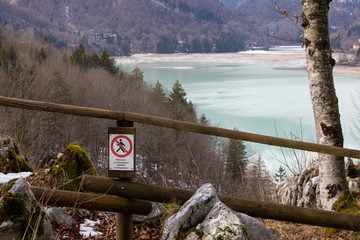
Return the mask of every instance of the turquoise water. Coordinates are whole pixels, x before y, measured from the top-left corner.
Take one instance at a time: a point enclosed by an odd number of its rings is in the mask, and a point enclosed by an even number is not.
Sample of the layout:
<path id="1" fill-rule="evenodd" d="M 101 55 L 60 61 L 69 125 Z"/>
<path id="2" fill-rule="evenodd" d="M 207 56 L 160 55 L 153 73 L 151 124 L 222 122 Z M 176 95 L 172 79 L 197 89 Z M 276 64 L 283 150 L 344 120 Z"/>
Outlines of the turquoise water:
<path id="1" fill-rule="evenodd" d="M 188 99 L 193 102 L 199 114 L 204 113 L 210 120 L 212 125 L 231 129 L 236 128 L 241 131 L 273 136 L 288 137 L 292 136 L 299 137 L 303 135 L 303 141 L 314 142 L 316 139 L 306 71 L 300 70 L 287 69 L 280 66 L 225 64 L 206 63 L 157 62 L 153 63 L 122 64 L 123 69 L 129 72 L 137 66 L 144 72 L 144 78 L 147 83 L 152 84 L 159 80 L 166 90 L 170 91 L 175 81 L 179 80 L 186 92 Z M 352 98 L 360 87 L 360 79 L 354 78 L 335 76 L 335 84 L 340 106 L 341 118 L 345 140 L 345 147 L 357 148 L 358 144 L 354 142 L 352 134 L 356 113 Z M 261 154 L 271 170 L 279 167 L 270 156 L 279 151 L 279 148 L 259 144 L 247 143 L 249 151 L 255 155 Z"/>

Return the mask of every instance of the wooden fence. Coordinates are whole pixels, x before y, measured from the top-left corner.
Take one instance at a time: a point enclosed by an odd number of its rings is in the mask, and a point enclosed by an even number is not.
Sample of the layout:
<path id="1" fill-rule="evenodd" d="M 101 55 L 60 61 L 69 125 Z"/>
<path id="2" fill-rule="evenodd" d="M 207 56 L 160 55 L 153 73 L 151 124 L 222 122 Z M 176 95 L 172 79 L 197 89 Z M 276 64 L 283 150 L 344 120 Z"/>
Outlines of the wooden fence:
<path id="1" fill-rule="evenodd" d="M 236 211 L 247 214 L 251 216 L 256 217 L 301 223 L 305 224 L 321 226 L 360 231 L 360 216 L 329 211 L 306 208 L 290 206 L 279 204 L 222 196 L 218 196 L 220 200 L 229 207 Z M 157 202 L 177 202 L 181 204 L 185 203 L 195 192 L 187 190 L 171 188 L 125 181 L 114 180 L 109 178 L 86 175 L 82 178 L 81 188 L 86 191 L 112 194 L 126 198 L 139 199 Z"/>
<path id="2" fill-rule="evenodd" d="M 0 96 L 0 106 L 20 108 L 58 113 L 125 121 L 136 122 L 150 125 L 175 129 L 240 140 L 276 146 L 296 149 L 347 157 L 360 158 L 360 151 L 356 150 L 299 141 L 273 137 L 202 125 L 181 121 L 128 112 L 123 112 L 92 108 L 19 99 Z M 360 231 L 360 216 L 326 211 L 302 208 L 242 199 L 225 197 L 219 197 L 223 202 L 231 207 L 235 210 L 246 213 L 252 216 L 303 223 L 314 225 L 339 228 Z M 136 198 L 145 200 L 162 202 L 174 198 L 182 202 L 186 201 L 194 192 L 176 189 L 166 189 L 162 187 L 138 184 L 129 182 L 124 182 L 114 181 L 110 179 L 94 180 L 89 176 L 85 176 L 81 185 L 87 190 L 98 192 L 104 192 L 119 195 L 128 198 Z M 128 202 L 123 206 L 114 207 L 114 211 L 119 212 L 121 207 L 128 208 L 134 213 L 136 208 L 142 209 L 143 213 L 148 212 L 148 206 L 146 202 L 137 202 L 127 205 L 130 200 L 124 201 Z M 59 197 L 63 193 L 50 190 L 41 190 L 33 188 L 35 195 L 40 198 L 42 196 L 47 195 L 50 201 L 58 202 L 56 195 Z M 83 202 L 93 202 L 89 205 L 84 204 L 80 207 L 87 208 L 100 209 L 99 205 L 104 203 L 97 203 L 96 199 L 91 199 L 95 196 L 90 196 L 91 200 Z M 69 199 L 60 204 L 66 206 L 70 202 L 74 202 L 74 197 L 82 195 L 86 199 L 87 194 L 74 193 L 79 195 L 68 194 Z M 108 184 L 110 180 L 112 187 Z M 150 194 L 150 191 L 157 194 Z M 140 204 L 135 207 L 136 203 Z M 102 201 L 100 197 L 98 201 Z"/>
<path id="3" fill-rule="evenodd" d="M 0 105 L 2 106 L 19 108 L 67 114 L 117 120 L 135 122 L 156 126 L 169 128 L 204 134 L 240 140 L 275 146 L 290 148 L 309 151 L 347 157 L 360 158 L 360 151 L 358 150 L 344 148 L 324 145 L 306 142 L 274 137 L 232 130 L 221 128 L 202 125 L 189 122 L 175 120 L 129 112 L 124 112 L 77 106 L 36 101 L 5 97 L 0 96 Z"/>

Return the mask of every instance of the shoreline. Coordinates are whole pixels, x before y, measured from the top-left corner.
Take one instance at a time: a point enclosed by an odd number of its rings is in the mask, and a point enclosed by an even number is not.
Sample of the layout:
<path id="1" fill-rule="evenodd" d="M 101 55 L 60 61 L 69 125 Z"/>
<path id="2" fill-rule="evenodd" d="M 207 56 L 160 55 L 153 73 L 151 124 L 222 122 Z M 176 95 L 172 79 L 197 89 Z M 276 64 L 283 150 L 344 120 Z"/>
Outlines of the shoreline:
<path id="1" fill-rule="evenodd" d="M 306 69 L 306 62 L 305 51 L 298 50 L 293 52 L 261 51 L 250 51 L 235 53 L 211 53 L 177 54 L 137 54 L 127 57 L 115 57 L 118 64 L 134 64 L 141 63 L 164 62 L 181 62 L 192 63 L 198 62 L 226 64 L 255 65 L 257 64 L 262 65 L 268 65 L 282 67 L 287 70 L 296 69 Z M 337 75 L 349 77 L 360 78 L 360 67 L 358 67 L 336 64 L 334 70 L 334 75 Z M 338 54 L 334 54 L 335 59 Z"/>

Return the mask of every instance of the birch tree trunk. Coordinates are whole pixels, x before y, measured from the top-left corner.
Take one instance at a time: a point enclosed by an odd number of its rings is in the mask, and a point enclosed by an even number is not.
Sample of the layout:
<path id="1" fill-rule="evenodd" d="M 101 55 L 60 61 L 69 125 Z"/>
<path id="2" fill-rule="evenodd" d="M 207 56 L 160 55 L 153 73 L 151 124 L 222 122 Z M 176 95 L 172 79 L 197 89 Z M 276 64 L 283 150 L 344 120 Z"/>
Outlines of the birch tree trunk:
<path id="1" fill-rule="evenodd" d="M 330 0 L 302 0 L 303 10 L 303 22 L 306 51 L 307 67 L 310 91 L 316 128 L 317 142 L 321 144 L 343 147 L 343 140 L 338 103 L 333 80 L 333 68 L 336 61 L 332 58 L 328 28 L 328 15 Z M 348 189 L 345 173 L 344 158 L 325 154 L 319 154 L 320 198 L 323 209 L 331 210 L 333 204 L 338 198 L 346 193 Z"/>

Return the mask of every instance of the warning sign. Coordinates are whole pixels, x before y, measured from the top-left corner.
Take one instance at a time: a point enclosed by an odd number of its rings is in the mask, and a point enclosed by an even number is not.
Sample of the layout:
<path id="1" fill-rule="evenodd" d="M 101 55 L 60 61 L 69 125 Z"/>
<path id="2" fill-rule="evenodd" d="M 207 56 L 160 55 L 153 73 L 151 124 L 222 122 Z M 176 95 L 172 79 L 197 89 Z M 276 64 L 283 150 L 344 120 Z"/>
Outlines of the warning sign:
<path id="1" fill-rule="evenodd" d="M 134 171 L 134 135 L 130 134 L 110 134 L 109 137 L 109 150 L 110 148 L 109 155 L 109 170 L 132 171 Z"/>

